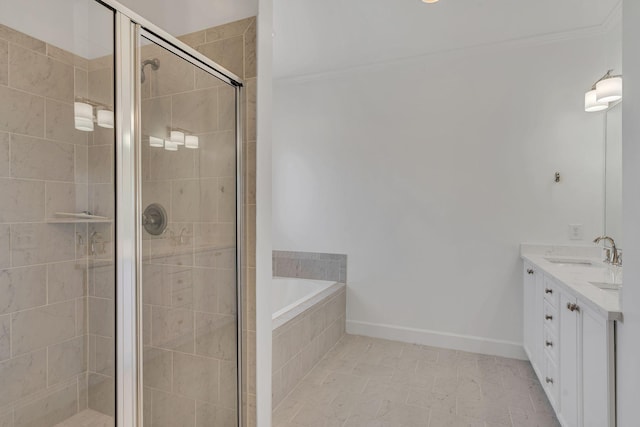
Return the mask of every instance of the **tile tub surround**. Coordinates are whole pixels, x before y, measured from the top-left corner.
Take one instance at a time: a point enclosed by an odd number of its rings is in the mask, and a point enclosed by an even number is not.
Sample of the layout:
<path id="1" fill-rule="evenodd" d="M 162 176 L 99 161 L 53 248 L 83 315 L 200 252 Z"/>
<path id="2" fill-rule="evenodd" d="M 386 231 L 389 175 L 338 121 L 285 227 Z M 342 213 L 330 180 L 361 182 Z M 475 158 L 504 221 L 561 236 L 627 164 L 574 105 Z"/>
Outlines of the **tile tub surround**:
<path id="1" fill-rule="evenodd" d="M 4 64 L 8 73 L 0 73 L 0 258 L 0 416 L 0 426 L 6 417 L 12 419 L 15 426 L 52 426 L 89 407 L 108 415 L 113 415 L 113 345 L 114 304 L 113 297 L 112 224 L 52 224 L 47 222 L 58 211 L 74 212 L 89 210 L 97 214 L 113 217 L 113 131 L 96 127 L 96 132 L 81 132 L 74 129 L 73 104 L 75 97 L 87 97 L 112 106 L 112 61 L 105 59 L 87 60 L 0 24 L 0 64 Z M 97 255 L 89 254 L 88 237 L 95 232 L 100 233 L 104 242 Z M 93 268 L 101 257 L 101 270 Z"/>
<path id="2" fill-rule="evenodd" d="M 274 327 L 273 332 L 272 396 L 274 409 L 296 387 L 299 382 L 327 352 L 338 342 L 345 332 L 346 300 L 346 285 L 337 283 L 306 302 L 273 320 Z"/>
<path id="3" fill-rule="evenodd" d="M 417 427 L 471 426 L 476 427 L 560 427 L 558 422 L 529 362 L 498 357 L 351 335 L 345 335 L 305 377 L 273 412 L 273 427 L 343 426 L 348 427 L 396 426 Z"/>
<path id="4" fill-rule="evenodd" d="M 273 251 L 273 275 L 277 277 L 291 277 L 321 280 L 329 280 L 343 283 L 347 283 L 347 255 L 338 254 L 303 252 L 281 251 Z"/>

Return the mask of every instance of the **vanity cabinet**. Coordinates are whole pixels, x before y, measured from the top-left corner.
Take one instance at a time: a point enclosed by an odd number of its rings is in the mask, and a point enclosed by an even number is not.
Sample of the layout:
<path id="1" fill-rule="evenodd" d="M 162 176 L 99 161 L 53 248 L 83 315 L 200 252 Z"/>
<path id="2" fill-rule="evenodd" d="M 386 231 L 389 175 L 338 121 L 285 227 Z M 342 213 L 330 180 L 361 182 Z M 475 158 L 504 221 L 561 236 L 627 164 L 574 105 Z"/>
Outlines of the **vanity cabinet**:
<path id="1" fill-rule="evenodd" d="M 580 295 L 557 281 L 532 264 L 524 262 L 524 348 L 563 427 L 615 427 L 615 392 L 614 321 L 609 320 L 596 310 L 592 309 Z"/>

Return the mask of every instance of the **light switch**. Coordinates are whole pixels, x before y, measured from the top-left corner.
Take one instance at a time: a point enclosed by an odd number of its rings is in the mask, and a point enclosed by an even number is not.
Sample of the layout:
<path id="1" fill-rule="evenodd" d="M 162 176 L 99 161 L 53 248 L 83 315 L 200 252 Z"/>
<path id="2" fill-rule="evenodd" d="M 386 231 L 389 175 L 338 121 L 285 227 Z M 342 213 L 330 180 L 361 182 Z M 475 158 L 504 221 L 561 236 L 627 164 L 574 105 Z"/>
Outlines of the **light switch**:
<path id="1" fill-rule="evenodd" d="M 583 225 L 581 224 L 569 224 L 569 239 L 572 240 L 583 240 Z"/>

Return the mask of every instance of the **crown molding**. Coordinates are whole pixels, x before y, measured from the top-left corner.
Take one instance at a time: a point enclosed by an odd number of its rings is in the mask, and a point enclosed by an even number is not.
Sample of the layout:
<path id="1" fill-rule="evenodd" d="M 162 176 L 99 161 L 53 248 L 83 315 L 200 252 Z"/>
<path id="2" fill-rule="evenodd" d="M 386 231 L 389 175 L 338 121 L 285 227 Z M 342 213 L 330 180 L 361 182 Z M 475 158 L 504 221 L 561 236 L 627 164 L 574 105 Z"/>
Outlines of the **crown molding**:
<path id="1" fill-rule="evenodd" d="M 465 46 L 449 49 L 445 49 L 418 55 L 374 62 L 366 64 L 307 74 L 282 77 L 273 79 L 276 85 L 301 83 L 326 79 L 343 75 L 382 68 L 391 65 L 416 62 L 430 57 L 459 55 L 474 51 L 494 52 L 499 50 L 542 45 L 603 36 L 618 28 L 622 22 L 622 0 L 620 0 L 601 24 L 572 30 L 537 35 L 494 42 Z"/>

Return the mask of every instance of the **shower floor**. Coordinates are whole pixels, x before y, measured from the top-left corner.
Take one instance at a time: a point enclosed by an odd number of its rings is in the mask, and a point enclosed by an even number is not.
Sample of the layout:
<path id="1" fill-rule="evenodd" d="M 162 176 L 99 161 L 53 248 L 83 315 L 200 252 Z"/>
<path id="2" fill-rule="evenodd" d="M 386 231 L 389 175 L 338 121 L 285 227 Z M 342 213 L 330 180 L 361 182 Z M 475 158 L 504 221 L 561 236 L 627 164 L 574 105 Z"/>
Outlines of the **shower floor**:
<path id="1" fill-rule="evenodd" d="M 56 425 L 55 427 L 114 427 L 114 422 L 113 417 L 108 416 L 99 412 L 89 409 L 82 411 L 70 418 Z"/>

